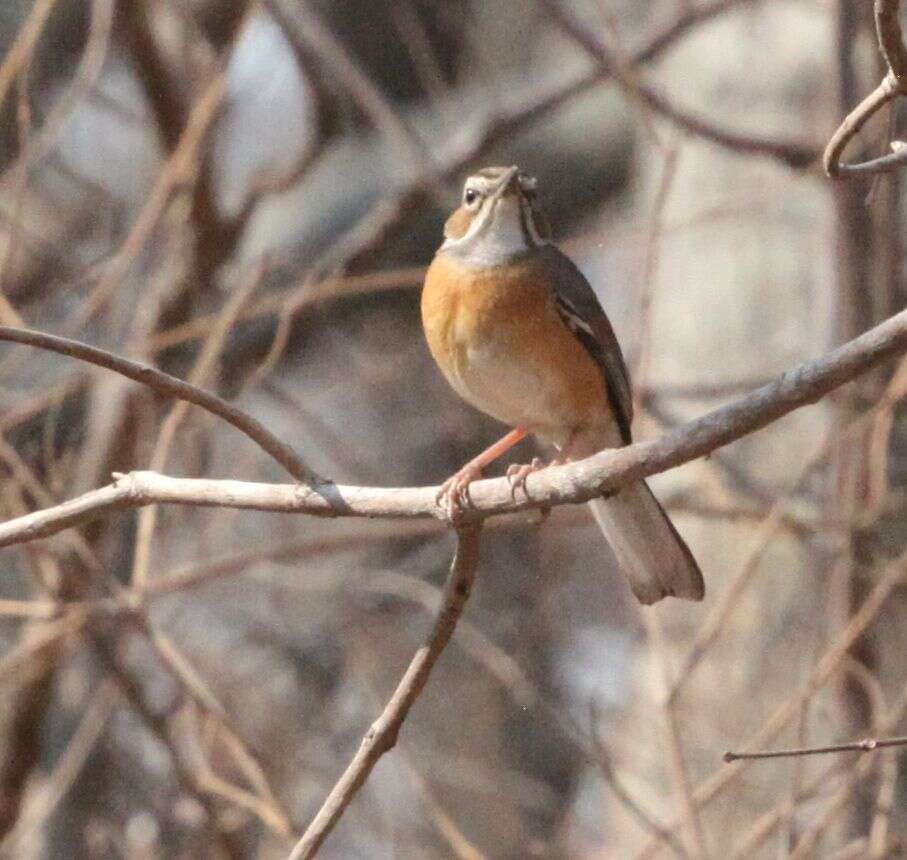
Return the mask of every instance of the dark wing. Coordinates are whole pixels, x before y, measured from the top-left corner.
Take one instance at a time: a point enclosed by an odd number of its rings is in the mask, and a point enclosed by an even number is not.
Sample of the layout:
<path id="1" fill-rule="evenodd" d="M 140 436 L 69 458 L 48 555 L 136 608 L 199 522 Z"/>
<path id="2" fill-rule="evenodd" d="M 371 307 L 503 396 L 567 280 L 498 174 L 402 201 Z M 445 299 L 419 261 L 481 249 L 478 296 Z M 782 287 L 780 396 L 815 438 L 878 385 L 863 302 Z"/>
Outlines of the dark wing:
<path id="1" fill-rule="evenodd" d="M 629 374 L 619 345 L 610 322 L 586 278 L 569 258 L 553 245 L 546 245 L 541 248 L 550 276 L 548 280 L 554 286 L 557 309 L 565 323 L 580 341 L 602 370 L 610 403 L 615 415 L 623 443 L 630 444 L 633 406 Z"/>

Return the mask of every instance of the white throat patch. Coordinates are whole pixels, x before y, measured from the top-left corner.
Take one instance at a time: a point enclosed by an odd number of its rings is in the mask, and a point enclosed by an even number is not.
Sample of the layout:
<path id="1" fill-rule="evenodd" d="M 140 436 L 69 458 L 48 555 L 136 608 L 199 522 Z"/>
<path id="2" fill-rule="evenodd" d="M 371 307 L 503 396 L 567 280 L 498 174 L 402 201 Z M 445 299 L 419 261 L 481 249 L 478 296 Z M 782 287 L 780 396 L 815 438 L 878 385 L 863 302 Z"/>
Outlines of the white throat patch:
<path id="1" fill-rule="evenodd" d="M 497 200 L 489 220 L 476 217 L 464 236 L 457 238 L 447 238 L 439 250 L 450 254 L 467 265 L 482 267 L 505 263 L 533 247 L 527 243 L 521 222 L 520 202 L 516 196 L 511 195 Z M 527 228 L 533 243 L 539 245 L 544 243 L 535 230 L 531 217 L 527 217 Z"/>

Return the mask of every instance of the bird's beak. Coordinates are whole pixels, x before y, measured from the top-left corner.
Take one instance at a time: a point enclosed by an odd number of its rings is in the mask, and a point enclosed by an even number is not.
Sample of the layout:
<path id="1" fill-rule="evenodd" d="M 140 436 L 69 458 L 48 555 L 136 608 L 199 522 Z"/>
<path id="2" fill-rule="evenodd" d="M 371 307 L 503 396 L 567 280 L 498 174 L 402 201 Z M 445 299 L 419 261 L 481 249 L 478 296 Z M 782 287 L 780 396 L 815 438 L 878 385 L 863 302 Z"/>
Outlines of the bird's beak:
<path id="1" fill-rule="evenodd" d="M 507 194 L 514 186 L 519 174 L 519 170 L 518 166 L 512 166 L 504 176 L 499 186 L 495 191 L 492 200 L 496 201 Z"/>

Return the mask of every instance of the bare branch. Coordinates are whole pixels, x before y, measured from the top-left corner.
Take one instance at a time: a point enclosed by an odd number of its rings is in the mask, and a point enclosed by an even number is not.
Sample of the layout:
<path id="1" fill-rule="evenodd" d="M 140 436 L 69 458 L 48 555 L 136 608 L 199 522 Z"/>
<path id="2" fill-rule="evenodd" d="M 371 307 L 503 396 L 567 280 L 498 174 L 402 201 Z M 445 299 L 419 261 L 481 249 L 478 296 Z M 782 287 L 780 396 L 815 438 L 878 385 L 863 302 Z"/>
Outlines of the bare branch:
<path id="1" fill-rule="evenodd" d="M 134 221 L 122 245 L 103 266 L 97 283 L 71 322 L 72 330 L 78 330 L 104 306 L 135 262 L 149 238 L 158 225 L 175 190 L 195 174 L 197 160 L 226 95 L 226 79 L 224 73 L 219 71 L 211 77 L 189 112 L 183 132 L 160 172 L 148 197 Z"/>
<path id="2" fill-rule="evenodd" d="M 302 860 L 313 857 L 380 758 L 395 746 L 400 728 L 410 709 L 424 687 L 431 671 L 450 639 L 470 594 L 478 562 L 479 528 L 474 526 L 458 532 L 458 544 L 432 629 L 425 643 L 416 654 L 381 715 L 366 733 L 355 756 L 290 855 L 289 860 Z"/>
<path id="3" fill-rule="evenodd" d="M 107 369 L 145 385 L 159 392 L 194 404 L 219 417 L 254 441 L 297 480 L 314 485 L 321 483 L 321 479 L 309 470 L 293 450 L 264 427 L 257 419 L 215 395 L 146 364 L 129 360 L 102 349 L 73 340 L 32 330 L 0 327 L 0 340 L 25 344 L 72 357 Z"/>
<path id="4" fill-rule="evenodd" d="M 770 424 L 799 407 L 814 402 L 877 365 L 907 350 L 907 310 L 820 358 L 783 373 L 777 380 L 726 406 L 713 411 L 654 440 L 601 452 L 584 460 L 529 475 L 524 494 L 516 498 L 507 478 L 478 481 L 470 486 L 471 507 L 465 512 L 460 525 L 503 513 L 588 501 L 626 484 L 693 460 Z M 331 516 L 406 518 L 444 517 L 433 487 L 379 488 L 336 485 L 296 486 L 203 479 L 178 479 L 145 471 L 117 477 L 114 483 L 62 504 L 15 519 L 0 526 L 0 547 L 46 537 L 114 510 L 159 503 L 227 507 Z M 191 400 L 240 428 L 283 464 L 295 465 L 295 455 L 258 422 L 216 397 L 151 368 L 84 345 L 35 332 L 0 327 L 0 339 L 26 343 L 92 361 L 164 392 Z"/>
<path id="5" fill-rule="evenodd" d="M 895 738 L 867 739 L 843 744 L 815 747 L 756 752 L 745 752 L 737 753 L 729 751 L 724 754 L 723 760 L 728 763 L 745 759 L 766 759 L 796 757 L 844 752 L 870 752 L 880 749 L 903 746 L 907 746 L 907 737 L 893 737 Z"/>
<path id="6" fill-rule="evenodd" d="M 907 162 L 907 148 L 898 148 L 892 154 L 855 164 L 841 164 L 840 159 L 847 145 L 873 115 L 895 98 L 907 94 L 907 51 L 904 46 L 898 18 L 899 0 L 875 0 L 874 9 L 877 34 L 881 51 L 890 70 L 875 90 L 862 101 L 844 120 L 829 141 L 823 156 L 823 165 L 826 172 L 832 179 L 847 175 L 883 173 L 896 169 Z"/>

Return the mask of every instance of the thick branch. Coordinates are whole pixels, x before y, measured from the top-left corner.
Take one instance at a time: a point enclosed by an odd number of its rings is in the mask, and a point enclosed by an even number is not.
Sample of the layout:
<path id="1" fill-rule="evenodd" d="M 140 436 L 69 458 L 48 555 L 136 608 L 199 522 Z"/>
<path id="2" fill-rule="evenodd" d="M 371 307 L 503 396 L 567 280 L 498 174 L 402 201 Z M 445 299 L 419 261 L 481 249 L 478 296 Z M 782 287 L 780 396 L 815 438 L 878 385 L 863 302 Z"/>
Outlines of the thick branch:
<path id="1" fill-rule="evenodd" d="M 366 733 L 356 754 L 291 854 L 289 860 L 303 860 L 314 856 L 380 758 L 395 746 L 401 725 L 427 682 L 430 672 L 452 636 L 470 594 L 478 561 L 479 528 L 474 526 L 458 532 L 458 546 L 431 631 L 423 646 L 417 652 L 383 712 Z"/>
<path id="2" fill-rule="evenodd" d="M 599 453 L 583 461 L 547 469 L 529 476 L 525 492 L 515 496 L 507 478 L 478 481 L 470 486 L 471 505 L 458 525 L 480 521 L 490 516 L 527 509 L 587 501 L 632 482 L 698 458 L 770 424 L 799 407 L 814 402 L 886 360 L 907 351 L 907 310 L 820 358 L 783 373 L 777 380 L 726 406 L 686 424 L 657 439 Z M 381 488 L 321 484 L 317 488 L 223 480 L 172 478 L 149 472 L 134 472 L 106 486 L 55 507 L 29 514 L 0 525 L 0 547 L 16 544 L 51 535 L 115 510 L 157 503 L 228 507 L 327 516 L 383 517 L 388 518 L 444 517 L 435 487 Z"/>

